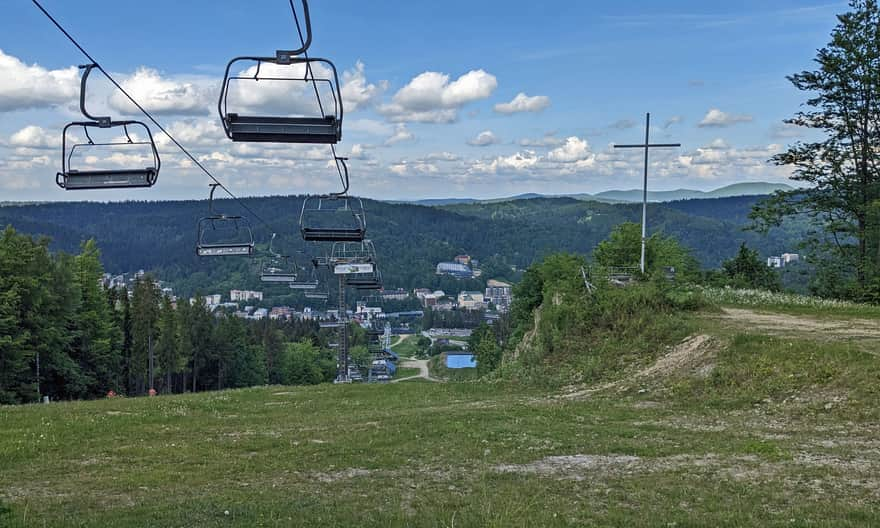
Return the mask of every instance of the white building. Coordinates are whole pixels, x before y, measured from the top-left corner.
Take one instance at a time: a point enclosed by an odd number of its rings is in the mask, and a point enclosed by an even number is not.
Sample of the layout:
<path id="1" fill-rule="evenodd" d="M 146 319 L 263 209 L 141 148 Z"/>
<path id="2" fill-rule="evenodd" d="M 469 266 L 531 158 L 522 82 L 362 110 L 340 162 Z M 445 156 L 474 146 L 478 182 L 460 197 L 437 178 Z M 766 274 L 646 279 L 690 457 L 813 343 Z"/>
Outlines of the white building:
<path id="1" fill-rule="evenodd" d="M 485 305 L 484 300 L 484 295 L 482 292 L 474 291 L 461 291 L 458 296 L 458 306 L 460 309 L 477 310 L 484 309 Z"/>
<path id="2" fill-rule="evenodd" d="M 235 302 L 255 300 L 262 301 L 263 299 L 263 293 L 258 291 L 236 290 L 230 290 L 230 297 L 231 301 Z"/>
<path id="3" fill-rule="evenodd" d="M 473 278 L 473 271 L 466 265 L 456 262 L 441 262 L 437 264 L 436 271 L 436 275 L 449 275 L 458 278 Z"/>
<path id="4" fill-rule="evenodd" d="M 485 292 L 485 298 L 487 302 L 491 302 L 498 311 L 505 312 L 509 310 L 512 299 L 512 288 L 510 284 L 492 279 L 487 282 L 487 286 Z"/>
<path id="5" fill-rule="evenodd" d="M 767 258 L 767 266 L 773 268 L 782 268 L 785 264 L 783 259 L 779 256 L 772 256 Z"/>
<path id="6" fill-rule="evenodd" d="M 798 262 L 799 260 L 799 256 L 798 254 L 788 253 L 782 253 L 781 257 L 786 265 L 794 262 Z"/>

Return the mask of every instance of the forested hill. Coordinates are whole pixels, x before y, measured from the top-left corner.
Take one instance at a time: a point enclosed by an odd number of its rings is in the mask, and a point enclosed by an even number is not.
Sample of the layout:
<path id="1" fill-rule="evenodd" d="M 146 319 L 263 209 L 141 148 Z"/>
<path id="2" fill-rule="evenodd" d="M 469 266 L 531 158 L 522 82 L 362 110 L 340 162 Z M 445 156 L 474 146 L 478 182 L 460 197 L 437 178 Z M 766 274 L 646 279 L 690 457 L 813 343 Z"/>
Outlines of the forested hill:
<path id="1" fill-rule="evenodd" d="M 368 235 L 376 244 L 387 287 L 447 287 L 451 291 L 480 284 L 452 283 L 452 279 L 442 279 L 434 276 L 435 264 L 464 252 L 481 260 L 485 272 L 483 279 L 495 277 L 512 278 L 511 265 L 522 269 L 548 253 L 564 251 L 588 254 L 619 222 L 640 220 L 640 204 L 609 204 L 564 198 L 536 198 L 506 202 L 429 207 L 364 200 L 367 213 Z M 0 225 L 11 225 L 21 232 L 50 236 L 53 249 L 74 253 L 83 239 L 96 238 L 105 268 L 111 273 L 151 270 L 172 283 L 179 293 L 259 286 L 256 261 L 249 259 L 198 259 L 195 254 L 197 220 L 207 213 L 207 201 L 130 202 L 114 203 L 74 202 L 0 206 Z M 733 255 L 740 241 L 745 241 L 764 254 L 794 249 L 798 234 L 777 230 L 766 237 L 742 230 L 748 210 L 759 197 L 739 197 L 708 200 L 693 200 L 649 205 L 649 229 L 669 233 L 691 248 L 704 266 L 710 267 Z M 271 222 L 271 229 L 253 219 L 254 239 L 264 248 L 273 230 L 279 234 L 279 249 L 289 253 L 306 247 L 299 237 L 298 222 L 303 197 L 299 196 L 248 198 L 243 201 L 261 217 Z M 218 200 L 215 208 L 229 214 L 247 214 L 239 205 L 230 200 Z"/>

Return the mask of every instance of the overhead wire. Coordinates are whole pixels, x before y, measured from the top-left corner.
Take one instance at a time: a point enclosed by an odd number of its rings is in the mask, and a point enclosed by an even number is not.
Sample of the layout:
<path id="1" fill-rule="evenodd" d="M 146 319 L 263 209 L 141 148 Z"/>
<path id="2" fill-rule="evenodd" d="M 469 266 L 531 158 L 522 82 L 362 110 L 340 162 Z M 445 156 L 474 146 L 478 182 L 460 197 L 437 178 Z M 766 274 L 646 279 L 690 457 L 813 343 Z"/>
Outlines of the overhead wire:
<path id="1" fill-rule="evenodd" d="M 271 226 L 219 180 L 193 155 L 149 112 L 115 80 L 111 74 L 105 70 L 99 62 L 90 54 L 83 47 L 42 5 L 39 0 L 32 0 L 33 3 L 55 26 L 116 88 L 142 113 L 162 132 L 168 137 L 170 141 L 200 169 L 244 209 L 272 232 Z"/>
<path id="2" fill-rule="evenodd" d="M 306 61 L 306 77 L 311 76 L 313 86 L 318 106 L 322 116 L 325 117 L 324 110 L 314 72 L 308 59 L 308 53 L 307 50 L 302 53 Z M 302 46 L 305 47 L 305 39 L 303 35 L 301 25 L 294 6 L 293 0 L 289 0 L 289 3 L 296 27 L 299 38 Z M 337 160 L 338 157 L 335 149 L 335 145 L 330 144 L 331 151 L 340 179 L 345 191 L 348 191 L 349 183 L 345 178 Z"/>

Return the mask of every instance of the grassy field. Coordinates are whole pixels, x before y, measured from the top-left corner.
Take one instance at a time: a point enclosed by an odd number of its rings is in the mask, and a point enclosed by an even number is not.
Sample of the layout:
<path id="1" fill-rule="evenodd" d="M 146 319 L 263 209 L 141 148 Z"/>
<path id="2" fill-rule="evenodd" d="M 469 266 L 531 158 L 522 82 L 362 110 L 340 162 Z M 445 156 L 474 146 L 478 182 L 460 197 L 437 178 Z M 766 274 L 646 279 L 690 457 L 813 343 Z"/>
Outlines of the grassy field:
<path id="1" fill-rule="evenodd" d="M 401 357 L 403 358 L 416 357 L 418 350 L 416 343 L 419 336 L 417 335 L 409 335 L 407 336 L 403 336 L 402 340 L 392 343 L 392 350 Z"/>
<path id="2" fill-rule="evenodd" d="M 395 378 L 404 378 L 418 375 L 420 372 L 418 368 L 403 367 L 399 367 L 395 373 Z"/>
<path id="3" fill-rule="evenodd" d="M 656 364 L 638 365 L 620 379 L 599 386 L 569 387 L 554 392 L 504 383 L 404 383 L 369 385 L 259 388 L 192 395 L 63 403 L 0 408 L 0 526 L 412 526 L 416 527 L 651 526 L 880 526 L 880 396 L 879 342 L 869 332 L 853 334 L 850 318 L 830 331 L 818 320 L 797 319 L 806 326 L 793 335 L 782 325 L 761 325 L 763 315 L 743 310 L 730 315 L 711 313 L 697 319 L 695 335 L 676 347 L 659 351 Z"/>

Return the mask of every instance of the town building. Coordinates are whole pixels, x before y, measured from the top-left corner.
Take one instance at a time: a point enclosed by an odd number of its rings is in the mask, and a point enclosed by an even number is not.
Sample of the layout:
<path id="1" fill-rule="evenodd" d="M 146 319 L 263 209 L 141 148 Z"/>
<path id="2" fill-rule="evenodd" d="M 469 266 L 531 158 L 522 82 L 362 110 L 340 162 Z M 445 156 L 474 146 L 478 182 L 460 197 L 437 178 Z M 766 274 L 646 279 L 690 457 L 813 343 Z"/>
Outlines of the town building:
<path id="1" fill-rule="evenodd" d="M 459 255 L 454 258 L 454 262 L 467 266 L 470 266 L 471 262 L 471 257 L 468 255 Z"/>
<path id="2" fill-rule="evenodd" d="M 487 283 L 485 294 L 485 300 L 494 305 L 495 309 L 501 312 L 508 312 L 512 299 L 512 286 L 506 282 L 490 279 Z"/>
<path id="3" fill-rule="evenodd" d="M 473 277 L 473 271 L 466 265 L 456 262 L 441 262 L 437 264 L 436 271 L 436 275 L 448 275 L 460 279 Z"/>
<path id="4" fill-rule="evenodd" d="M 781 257 L 777 256 L 771 256 L 767 258 L 767 266 L 773 268 L 781 268 L 784 266 L 784 262 Z"/>
<path id="5" fill-rule="evenodd" d="M 236 302 L 255 300 L 262 301 L 263 299 L 263 293 L 258 291 L 236 290 L 230 290 L 230 297 L 231 301 Z"/>
<path id="6" fill-rule="evenodd" d="M 484 295 L 482 292 L 474 291 L 461 291 L 458 296 L 458 306 L 460 309 L 475 310 L 480 310 L 485 308 L 484 299 Z"/>
<path id="7" fill-rule="evenodd" d="M 269 318 L 273 320 L 290 320 L 294 314 L 294 310 L 290 307 L 286 306 L 282 306 L 278 307 L 273 307 L 269 313 Z"/>
<path id="8" fill-rule="evenodd" d="M 394 290 L 380 290 L 380 296 L 385 300 L 397 300 L 399 301 L 406 300 L 409 296 L 408 292 L 404 289 L 399 288 Z"/>
<path id="9" fill-rule="evenodd" d="M 421 302 L 424 307 L 432 307 L 438 304 L 438 301 L 446 296 L 445 292 L 441 290 L 436 290 L 436 291 L 429 293 L 424 294 L 419 297 Z"/>

